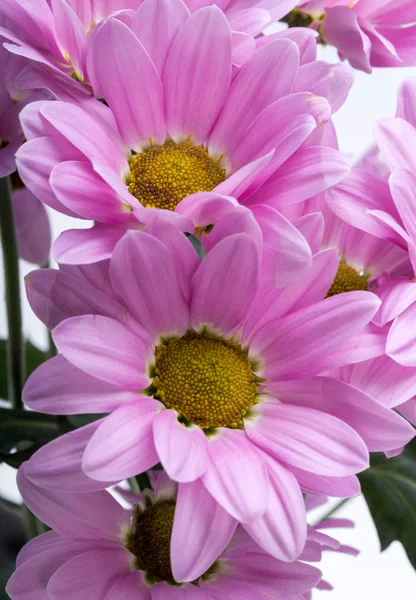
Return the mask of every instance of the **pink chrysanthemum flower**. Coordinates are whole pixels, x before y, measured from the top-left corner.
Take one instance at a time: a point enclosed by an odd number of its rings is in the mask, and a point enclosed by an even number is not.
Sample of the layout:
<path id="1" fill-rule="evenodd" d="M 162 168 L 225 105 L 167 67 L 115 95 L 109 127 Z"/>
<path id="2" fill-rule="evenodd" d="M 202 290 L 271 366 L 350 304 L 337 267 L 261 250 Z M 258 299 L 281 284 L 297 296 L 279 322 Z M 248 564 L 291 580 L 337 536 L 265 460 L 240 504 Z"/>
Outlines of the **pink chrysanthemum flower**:
<path id="1" fill-rule="evenodd" d="M 298 4 L 298 8 L 291 14 L 289 22 L 309 25 L 318 30 L 324 41 L 333 45 L 338 49 L 341 59 L 347 59 L 353 67 L 370 73 L 373 67 L 386 67 L 412 65 L 416 64 L 415 58 L 416 38 L 416 6 L 413 0 L 356 0 L 352 2 L 348 0 L 301 0 Z"/>
<path id="2" fill-rule="evenodd" d="M 185 526 L 192 536 L 194 514 L 188 513 L 185 521 L 178 522 L 176 514 L 179 499 L 170 483 L 162 476 L 162 483 L 156 482 L 155 492 L 147 491 L 134 506 L 133 513 L 125 509 L 106 491 L 81 494 L 62 494 L 37 488 L 26 478 L 24 464 L 18 472 L 18 484 L 24 500 L 33 512 L 53 529 L 29 542 L 22 550 L 17 559 L 17 570 L 8 582 L 7 591 L 12 600 L 22 600 L 29 592 L 33 599 L 46 598 L 99 600 L 121 598 L 128 600 L 231 600 L 235 598 L 251 600 L 265 596 L 279 600 L 302 600 L 321 578 L 321 571 L 303 562 L 283 563 L 263 552 L 241 529 L 236 532 L 225 550 L 202 572 L 188 583 L 175 578 L 175 561 L 181 560 L 181 552 L 170 555 L 169 549 L 178 526 Z M 216 522 L 207 532 L 204 547 L 215 544 L 216 529 L 221 524 Z M 313 531 L 314 537 L 333 544 L 335 540 Z"/>
<path id="3" fill-rule="evenodd" d="M 0 14 L 10 19 L 14 26 L 13 32 L 8 27 L 0 28 L 0 34 L 12 43 L 6 44 L 11 52 L 29 59 L 40 77 L 52 75 L 74 90 L 87 92 L 91 82 L 86 62 L 89 44 L 96 26 L 111 15 L 124 22 L 148 41 L 153 36 L 158 44 L 168 48 L 182 23 L 192 14 L 204 6 L 217 5 L 224 13 L 233 31 L 234 58 L 238 63 L 251 54 L 255 47 L 255 42 L 252 36 L 256 36 L 270 24 L 284 15 L 295 6 L 297 0 L 219 0 L 215 3 L 207 0 L 83 0 L 38 0 L 33 4 L 24 3 L 19 0 L 4 0 L 0 6 Z M 165 27 L 167 19 L 170 23 L 168 38 Z"/>
<path id="4" fill-rule="evenodd" d="M 110 18 L 98 30 L 91 41 L 87 62 L 92 82 L 109 106 L 92 99 L 87 108 L 68 102 L 50 102 L 33 105 L 21 114 L 22 124 L 27 141 L 16 156 L 22 179 L 37 197 L 57 210 L 106 224 L 121 224 L 132 221 L 146 223 L 157 215 L 174 220 L 185 230 L 192 231 L 192 220 L 183 212 L 177 215 L 182 200 L 202 191 L 223 197 L 232 196 L 248 206 L 266 202 L 276 208 L 301 201 L 333 185 L 349 174 L 350 167 L 346 158 L 335 149 L 318 145 L 323 126 L 332 113 L 328 101 L 315 95 L 327 96 L 335 109 L 342 103 L 352 82 L 352 73 L 348 68 L 313 62 L 299 66 L 299 46 L 287 39 L 278 39 L 262 45 L 232 80 L 232 34 L 224 14 L 215 6 L 198 11 L 184 21 L 172 42 L 170 18 L 160 23 L 163 45 L 156 35 L 147 41 L 118 19 Z M 153 32 L 149 24 L 144 21 L 145 30 Z"/>
<path id="5" fill-rule="evenodd" d="M 104 420 L 65 436 L 40 451 L 32 464 L 29 476 L 46 487 L 96 489 L 146 470 L 160 461 L 171 478 L 183 484 L 189 507 L 198 512 L 201 526 L 210 516 L 200 508 L 201 487 L 224 508 L 224 520 L 239 520 L 260 546 L 281 560 L 294 560 L 305 542 L 304 506 L 298 483 L 307 491 L 347 496 L 359 492 L 354 474 L 368 466 L 367 442 L 374 449 L 396 448 L 413 438 L 413 430 L 403 419 L 348 385 L 342 386 L 330 378 L 321 378 L 322 395 L 280 399 L 279 387 L 293 380 L 308 382 L 308 376 L 364 358 L 359 346 L 361 330 L 371 321 L 381 302 L 370 292 L 353 292 L 324 299 L 314 270 L 295 284 L 266 293 L 259 285 L 259 253 L 255 243 L 248 235 L 237 233 L 219 240 L 200 263 L 187 239 L 173 226 L 162 222 L 161 241 L 149 233 L 129 231 L 117 245 L 110 262 L 86 267 L 66 267 L 63 272 L 49 270 L 28 276 L 28 295 L 36 314 L 54 328 L 54 339 L 62 354 L 44 364 L 28 379 L 23 399 L 33 409 L 58 414 L 85 412 L 111 412 Z M 331 393 L 337 397 L 337 403 L 330 402 Z"/>

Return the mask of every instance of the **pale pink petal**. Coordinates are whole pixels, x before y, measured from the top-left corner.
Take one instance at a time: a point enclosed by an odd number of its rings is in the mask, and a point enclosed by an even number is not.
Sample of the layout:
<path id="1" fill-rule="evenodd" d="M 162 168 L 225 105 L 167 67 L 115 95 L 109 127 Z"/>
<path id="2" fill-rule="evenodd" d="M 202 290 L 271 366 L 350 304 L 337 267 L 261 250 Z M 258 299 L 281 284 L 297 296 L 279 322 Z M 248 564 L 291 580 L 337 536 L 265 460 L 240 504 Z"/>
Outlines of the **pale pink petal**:
<path id="1" fill-rule="evenodd" d="M 267 464 L 269 479 L 269 497 L 266 511 L 262 517 L 253 523 L 244 525 L 245 529 L 264 551 L 278 559 L 287 562 L 295 561 L 303 550 L 306 539 L 306 522 L 305 505 L 303 497 L 296 479 L 292 473 L 274 460 L 268 460 Z"/>
<path id="2" fill-rule="evenodd" d="M 416 80 L 413 78 L 407 78 L 400 84 L 397 95 L 397 107 L 396 116 L 403 119 L 408 122 L 414 127 L 416 127 L 416 113 L 415 90 Z"/>
<path id="3" fill-rule="evenodd" d="M 175 212 L 188 216 L 193 222 L 195 227 L 200 227 L 204 228 L 215 223 L 225 216 L 232 212 L 234 208 L 238 206 L 238 201 L 229 196 L 225 196 L 211 192 L 199 192 L 188 196 L 179 203 Z"/>
<path id="4" fill-rule="evenodd" d="M 343 477 L 326 477 L 305 471 L 291 466 L 291 470 L 296 477 L 301 488 L 305 492 L 320 495 L 325 495 L 342 498 L 359 496 L 360 492 L 360 483 L 358 478 L 354 475 Z"/>
<path id="5" fill-rule="evenodd" d="M 332 108 L 333 113 L 337 111 L 344 103 L 346 99 L 354 81 L 354 73 L 351 67 L 343 63 L 332 64 L 322 61 L 314 61 L 300 67 L 295 82 L 293 86 L 292 93 L 301 91 L 310 92 L 318 96 L 323 96 L 328 100 Z"/>
<path id="6" fill-rule="evenodd" d="M 51 245 L 51 232 L 48 215 L 43 204 L 27 189 L 23 188 L 15 191 L 13 194 L 13 204 L 15 221 L 16 233 L 18 244 L 19 256 L 28 262 L 43 266 L 48 262 Z"/>
<path id="7" fill-rule="evenodd" d="M 395 319 L 388 334 L 386 349 L 386 353 L 397 362 L 402 365 L 408 367 L 412 367 L 416 366 L 416 357 L 415 353 L 416 345 L 416 337 L 413 325 L 416 313 L 416 302 L 410 306 Z"/>
<path id="8" fill-rule="evenodd" d="M 321 246 L 324 233 L 325 223 L 323 216 L 321 212 L 317 212 L 315 213 L 311 213 L 301 217 L 294 222 L 295 227 L 297 228 L 307 241 L 313 254 L 319 253 Z"/>
<path id="9" fill-rule="evenodd" d="M 23 392 L 23 399 L 26 405 L 36 411 L 59 415 L 89 413 L 97 413 L 110 412 L 122 405 L 136 399 L 139 394 L 135 391 L 128 391 L 95 378 L 74 366 L 60 354 L 43 363 L 31 374 L 26 383 Z"/>
<path id="10" fill-rule="evenodd" d="M 401 279 L 386 281 L 382 286 L 378 287 L 375 292 L 381 300 L 382 304 L 373 321 L 376 325 L 381 327 L 388 323 L 394 319 L 416 301 L 416 284 L 415 280 Z"/>
<path id="11" fill-rule="evenodd" d="M 68 317 L 90 314 L 98 314 L 111 317 L 121 322 L 128 322 L 125 308 L 106 294 L 100 291 L 80 277 L 75 276 L 70 273 L 53 269 L 41 269 L 29 273 L 25 278 L 26 294 L 31 308 L 38 318 L 51 330 Z"/>
<path id="12" fill-rule="evenodd" d="M 368 451 L 364 442 L 354 430 L 339 419 L 320 411 L 299 406 L 288 406 L 274 401 L 254 406 L 252 411 L 258 418 L 246 421 L 246 430 L 249 438 L 267 452 L 286 463 L 313 473 L 326 476 L 345 476 L 354 474 L 363 470 L 368 467 L 369 461 Z"/>
<path id="13" fill-rule="evenodd" d="M 170 49 L 180 29 L 190 15 L 185 3 L 181 0 L 145 0 L 141 5 L 135 16 L 133 30 L 143 45 L 145 49 L 151 58 L 161 77 L 162 77 L 167 57 Z"/>
<path id="14" fill-rule="evenodd" d="M 252 36 L 242 32 L 232 31 L 232 64 L 239 68 L 242 68 L 244 64 L 248 61 L 253 54 L 255 50 L 256 46 L 256 41 Z"/>
<path id="15" fill-rule="evenodd" d="M 416 148 L 416 132 L 412 125 L 400 118 L 387 118 L 378 121 L 375 126 L 374 133 L 377 143 L 391 171 L 398 169 L 406 169 L 412 171 L 416 171 L 416 160 L 415 156 Z"/>
<path id="16" fill-rule="evenodd" d="M 296 73 L 299 61 L 299 52 L 297 46 L 288 40 L 277 40 L 259 49 L 243 67 L 233 83 L 224 108 L 211 134 L 209 141 L 209 152 L 213 155 L 220 155 L 225 152 L 229 156 L 235 149 L 246 129 L 257 116 L 270 104 L 290 92 Z"/>
<path id="17" fill-rule="evenodd" d="M 171 561 L 173 575 L 177 581 L 193 581 L 207 571 L 228 545 L 237 526 L 237 521 L 214 500 L 201 481 L 197 481 L 179 485 L 171 543 Z"/>
<path id="18" fill-rule="evenodd" d="M 145 471 L 157 464 L 159 459 L 154 444 L 152 426 L 155 416 L 162 406 L 158 401 L 142 397 L 139 401 L 122 406 L 104 419 L 88 444 L 83 457 L 82 468 L 88 475 L 100 481 L 119 481 Z"/>
<path id="19" fill-rule="evenodd" d="M 230 27 L 224 15 L 216 6 L 202 9 L 193 15 L 182 27 L 174 42 L 167 58 L 163 81 L 165 96 L 165 109 L 168 132 L 175 141 L 184 141 L 191 135 L 193 143 L 200 144 L 205 141 L 226 99 L 231 80 L 231 34 Z"/>
<path id="20" fill-rule="evenodd" d="M 329 353 L 336 350 L 356 334 L 360 333 L 376 313 L 380 305 L 379 299 L 373 294 L 369 292 L 354 291 L 348 293 L 336 295 L 277 320 L 272 329 L 269 324 L 262 327 L 254 337 L 252 344 L 263 358 L 263 368 L 268 378 L 281 379 L 295 379 L 312 374 L 317 374 L 324 370 L 322 364 Z"/>
<path id="21" fill-rule="evenodd" d="M 152 594 L 151 590 L 143 581 L 143 572 L 136 570 L 123 575 L 117 579 L 103 599 L 104 600 L 133 600 L 152 600 Z"/>
<path id="22" fill-rule="evenodd" d="M 137 227 L 139 223 L 133 222 L 114 225 L 99 224 L 89 229 L 73 229 L 65 231 L 57 238 L 53 245 L 53 255 L 56 261 L 61 264 L 72 264 L 76 265 L 87 264 L 107 259 L 111 257 L 116 244 L 121 239 L 128 229 Z"/>
<path id="23" fill-rule="evenodd" d="M 205 324 L 210 325 L 224 333 L 231 331 L 244 317 L 255 291 L 259 272 L 259 256 L 255 243 L 245 234 L 235 234 L 217 244 L 208 254 L 199 267 L 193 279 L 193 292 L 191 304 L 191 322 L 194 327 L 199 328 Z M 244 270 L 240 267 L 244 263 Z"/>
<path id="24" fill-rule="evenodd" d="M 96 550 L 84 553 L 72 559 L 55 572 L 49 581 L 47 588 L 48 595 L 53 599 L 72 600 L 82 600 L 86 598 L 93 600 L 102 600 L 108 590 L 119 577 L 130 570 L 129 561 L 132 555 L 121 546 L 117 548 Z"/>
<path id="25" fill-rule="evenodd" d="M 160 461 L 169 477 L 175 481 L 182 482 L 188 482 L 193 481 L 205 473 L 209 465 L 208 456 L 207 438 L 201 429 L 194 425 L 188 427 L 181 424 L 178 420 L 178 414 L 172 410 L 164 410 L 156 415 L 153 424 L 154 442 Z"/>
<path id="26" fill-rule="evenodd" d="M 412 240 L 416 242 L 416 220 L 415 216 L 416 206 L 416 193 L 415 189 L 416 183 L 416 176 L 409 171 L 399 169 L 392 173 L 389 178 L 389 183 L 392 195 L 397 209 L 407 232 Z"/>
<path id="27" fill-rule="evenodd" d="M 164 143 L 166 136 L 163 103 L 163 90 L 161 80 L 155 66 L 140 41 L 126 25 L 117 19 L 109 19 L 100 29 L 94 37 L 90 45 L 87 60 L 88 69 L 94 88 L 99 90 L 114 113 L 123 141 L 128 147 L 138 151 L 149 144 L 149 139 L 154 144 Z"/>
<path id="28" fill-rule="evenodd" d="M 179 285 L 173 255 L 163 243 L 151 235 L 143 232 L 131 231 L 126 234 L 118 243 L 114 251 L 110 266 L 110 275 L 113 288 L 139 322 L 155 335 L 184 335 L 189 323 L 188 307 Z"/>
<path id="29" fill-rule="evenodd" d="M 51 550 L 56 549 L 68 544 L 68 540 L 59 534 L 53 531 L 48 531 L 48 532 L 40 535 L 28 541 L 19 552 L 16 559 L 16 570 L 27 561 L 44 552 Z"/>
<path id="30" fill-rule="evenodd" d="M 122 528 L 129 520 L 128 514 L 114 498 L 106 491 L 101 491 L 78 494 L 63 493 L 41 488 L 33 484 L 25 475 L 25 462 L 19 470 L 17 476 L 17 484 L 27 506 L 39 519 L 57 532 L 72 539 L 85 540 L 105 540 L 118 542 Z"/>
<path id="31" fill-rule="evenodd" d="M 91 492 L 103 489 L 113 484 L 114 480 L 106 482 L 99 481 L 89 478 L 82 470 L 81 465 L 83 454 L 88 443 L 100 424 L 100 420 L 61 436 L 39 449 L 26 464 L 25 475 L 30 481 L 38 486 L 63 493 L 72 492 Z"/>
<path id="32" fill-rule="evenodd" d="M 130 218 L 131 210 L 124 202 L 106 183 L 100 176 L 95 173 L 90 164 L 85 162 L 67 161 L 55 166 L 51 172 L 50 181 L 51 188 L 59 201 L 71 211 L 84 218 L 106 223 L 113 223 L 124 222 Z"/>
<path id="33" fill-rule="evenodd" d="M 75 366 L 92 376 L 125 389 L 138 390 L 146 388 L 149 384 L 146 365 L 150 355 L 150 349 L 147 343 L 124 325 L 112 319 L 98 315 L 87 315 L 78 317 L 73 317 L 64 321 L 54 329 L 53 334 L 54 341 L 62 354 Z"/>
<path id="34" fill-rule="evenodd" d="M 210 465 L 208 470 L 202 477 L 203 483 L 216 500 L 235 518 L 241 522 L 250 523 L 261 517 L 266 511 L 269 495 L 269 485 L 265 462 L 261 455 L 249 440 L 243 431 L 237 431 L 229 429 L 221 429 L 221 433 L 209 440 L 209 449 Z"/>
<path id="35" fill-rule="evenodd" d="M 52 0 L 52 7 L 56 29 L 57 37 L 63 53 L 68 57 L 75 72 L 79 79 L 83 80 L 83 72 L 84 54 L 86 46 L 86 35 L 84 27 L 78 16 L 68 3 L 63 0 Z"/>
<path id="36" fill-rule="evenodd" d="M 263 175 L 272 160 L 274 151 L 273 151 L 253 161 L 239 169 L 217 186 L 214 189 L 217 194 L 221 194 L 227 196 L 233 196 L 237 198 L 244 195 L 249 195 L 251 189 L 257 189 L 261 183 Z"/>

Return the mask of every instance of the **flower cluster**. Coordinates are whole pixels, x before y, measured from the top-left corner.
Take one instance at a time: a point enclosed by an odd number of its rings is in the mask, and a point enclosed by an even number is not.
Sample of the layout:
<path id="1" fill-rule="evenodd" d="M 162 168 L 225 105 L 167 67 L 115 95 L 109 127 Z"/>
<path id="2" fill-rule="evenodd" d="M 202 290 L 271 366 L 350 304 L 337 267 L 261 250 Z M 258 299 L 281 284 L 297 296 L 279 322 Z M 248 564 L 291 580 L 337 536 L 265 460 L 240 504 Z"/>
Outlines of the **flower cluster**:
<path id="1" fill-rule="evenodd" d="M 21 551 L 7 589 L 10 599 L 173 600 L 309 600 L 313 588 L 330 589 L 315 565 L 325 550 L 356 553 L 321 530 L 352 523 L 334 519 L 308 526 L 307 510 L 325 501 L 322 497 L 350 498 L 360 494 L 359 473 L 369 468 L 371 452 L 399 455 L 416 434 L 416 336 L 414 332 L 416 247 L 416 86 L 411 80 L 400 88 L 397 118 L 378 122 L 375 136 L 386 166 L 374 151 L 356 167 L 339 151 L 331 116 L 343 105 L 353 81 L 352 67 L 316 60 L 316 30 L 357 68 L 404 63 L 412 28 L 397 40 L 396 26 L 412 21 L 413 8 L 404 1 L 396 11 L 390 2 L 327 3 L 268 0 L 85 0 L 2 0 L 3 44 L 0 56 L 6 90 L 0 108 L 4 176 L 17 168 L 19 189 L 14 198 L 18 239 L 22 257 L 44 266 L 49 253 L 50 235 L 44 205 L 68 216 L 95 222 L 91 227 L 66 230 L 52 244 L 58 268 L 41 268 L 26 276 L 26 294 L 33 313 L 49 328 L 58 353 L 41 364 L 27 379 L 21 398 L 30 410 L 66 419 L 66 430 L 25 457 L 16 477 L 25 505 L 52 530 L 30 541 Z M 282 18 L 299 26 L 268 34 L 267 26 Z"/>

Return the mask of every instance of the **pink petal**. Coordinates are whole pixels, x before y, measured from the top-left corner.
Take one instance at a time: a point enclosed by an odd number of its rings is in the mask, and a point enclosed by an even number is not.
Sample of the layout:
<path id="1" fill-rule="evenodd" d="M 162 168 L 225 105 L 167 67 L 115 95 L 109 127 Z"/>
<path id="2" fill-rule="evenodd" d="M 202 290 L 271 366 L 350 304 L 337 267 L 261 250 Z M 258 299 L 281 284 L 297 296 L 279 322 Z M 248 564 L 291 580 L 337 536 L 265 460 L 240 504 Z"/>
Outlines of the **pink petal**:
<path id="1" fill-rule="evenodd" d="M 229 18 L 231 28 L 235 31 L 245 32 L 250 35 L 255 36 L 262 32 L 272 20 L 269 12 L 263 8 L 258 8 L 254 7 L 232 13 Z"/>
<path id="2" fill-rule="evenodd" d="M 375 325 L 382 327 L 394 319 L 416 301 L 416 283 L 414 280 L 400 279 L 385 282 L 382 286 L 378 287 L 375 292 L 383 303 L 373 320 Z"/>
<path id="3" fill-rule="evenodd" d="M 209 466 L 207 440 L 202 430 L 194 425 L 187 427 L 178 422 L 178 414 L 172 410 L 164 410 L 156 415 L 153 424 L 154 442 L 160 461 L 170 478 L 179 482 L 188 482 L 193 481 L 205 473 Z"/>
<path id="4" fill-rule="evenodd" d="M 126 310 L 117 302 L 91 285 L 82 278 L 74 276 L 69 273 L 52 269 L 42 269 L 29 273 L 25 278 L 26 292 L 29 303 L 36 316 L 51 330 L 68 317 L 90 314 L 99 314 L 111 317 L 122 322 L 127 322 Z"/>
<path id="5" fill-rule="evenodd" d="M 76 13 L 70 6 L 70 5 L 62 0 L 52 0 L 52 6 L 57 36 L 60 45 L 63 51 L 67 55 L 78 78 L 83 79 L 83 71 L 84 53 L 86 45 L 86 33 L 83 25 Z"/>
<path id="6" fill-rule="evenodd" d="M 111 412 L 123 404 L 137 399 L 138 395 L 137 391 L 128 391 L 95 378 L 74 366 L 60 354 L 43 363 L 31 374 L 26 383 L 23 392 L 23 399 L 26 405 L 36 411 L 59 415 L 70 414 Z"/>
<path id="7" fill-rule="evenodd" d="M 252 342 L 253 346 L 263 357 L 263 368 L 268 378 L 281 379 L 295 379 L 312 374 L 317 374 L 324 370 L 323 365 L 326 356 L 340 347 L 357 333 L 360 333 L 376 313 L 380 305 L 378 298 L 370 292 L 353 291 L 331 297 L 275 321 L 273 327 L 266 325 L 255 335 Z"/>
<path id="8" fill-rule="evenodd" d="M 154 145 L 164 143 L 166 136 L 166 129 L 164 117 L 162 84 L 155 66 L 140 41 L 126 25 L 116 19 L 110 19 L 101 27 L 92 40 L 87 58 L 88 71 L 92 80 L 93 87 L 101 92 L 114 114 L 123 140 L 128 147 L 138 151 L 151 140 Z"/>
<path id="9" fill-rule="evenodd" d="M 412 78 L 406 79 L 400 84 L 397 95 L 397 108 L 396 117 L 402 118 L 416 128 L 416 114 L 415 91 L 416 80 Z"/>
<path id="10" fill-rule="evenodd" d="M 397 362 L 402 365 L 408 367 L 412 367 L 416 366 L 415 350 L 416 346 L 416 338 L 413 325 L 416 313 L 416 303 L 414 303 L 395 319 L 388 334 L 386 349 L 386 353 Z"/>
<path id="11" fill-rule="evenodd" d="M 103 180 L 100 176 L 95 173 L 90 165 L 85 162 L 68 161 L 56 165 L 52 171 L 50 179 L 50 185 L 58 200 L 70 210 L 83 218 L 111 223 L 124 222 L 130 218 L 131 210 L 123 201 Z"/>
<path id="12" fill-rule="evenodd" d="M 146 342 L 125 326 L 113 319 L 98 315 L 87 315 L 78 317 L 73 317 L 64 321 L 54 329 L 53 334 L 54 341 L 62 354 L 75 366 L 94 377 L 125 389 L 138 390 L 146 388 L 149 383 L 146 364 L 150 354 L 150 349 Z"/>
<path id="13" fill-rule="evenodd" d="M 163 80 L 167 126 L 170 136 L 176 141 L 184 141 L 191 135 L 193 143 L 199 144 L 205 141 L 226 99 L 231 80 L 231 31 L 227 20 L 224 15 L 217 7 L 213 6 L 198 11 L 183 25 L 173 44 L 168 56 Z"/>
<path id="14" fill-rule="evenodd" d="M 128 514 L 114 498 L 106 491 L 101 491 L 78 494 L 72 494 L 57 492 L 36 486 L 25 476 L 25 464 L 18 470 L 17 484 L 27 506 L 39 519 L 57 532 L 72 539 L 87 539 L 118 542 L 122 528 L 129 522 Z"/>
<path id="15" fill-rule="evenodd" d="M 416 132 L 412 125 L 400 118 L 387 118 L 378 121 L 375 126 L 374 132 L 377 143 L 391 171 L 398 169 L 406 169 L 410 171 L 416 171 L 416 161 L 415 157 L 416 147 Z"/>
<path id="16" fill-rule="evenodd" d="M 59 548 L 68 544 L 68 540 L 59 534 L 53 531 L 48 531 L 48 532 L 40 535 L 28 541 L 19 552 L 19 553 L 16 559 L 16 570 L 27 561 L 45 552 Z"/>
<path id="17" fill-rule="evenodd" d="M 148 0 L 142 3 L 136 14 L 133 30 L 143 45 L 145 49 L 151 58 L 161 77 L 162 77 L 167 57 L 171 46 L 182 26 L 190 16 L 190 14 L 185 4 L 182 0 Z"/>
<path id="18" fill-rule="evenodd" d="M 270 484 L 268 506 L 263 516 L 252 524 L 245 524 L 244 528 L 263 550 L 277 559 L 286 562 L 291 562 L 297 559 L 303 550 L 306 540 L 306 524 L 305 503 L 297 481 L 293 474 L 274 460 L 268 460 L 267 465 Z"/>
<path id="19" fill-rule="evenodd" d="M 84 553 L 72 559 L 55 572 L 49 581 L 47 588 L 47 593 L 52 599 L 73 600 L 81 600 L 87 598 L 94 600 L 101 600 L 117 578 L 126 573 L 130 570 L 129 562 L 131 555 L 128 551 L 121 547 L 109 549 L 96 550 Z"/>
<path id="20" fill-rule="evenodd" d="M 255 521 L 265 513 L 269 495 L 267 470 L 265 463 L 261 455 L 250 442 L 244 432 L 227 429 L 221 429 L 221 433 L 209 440 L 209 447 L 210 465 L 208 470 L 202 477 L 203 483 L 216 500 L 235 518 L 242 522 L 249 523 Z"/>
<path id="21" fill-rule="evenodd" d="M 119 408 L 103 420 L 100 426 L 88 444 L 83 457 L 82 468 L 89 476 L 100 481 L 119 481 L 150 469 L 158 462 L 158 456 L 154 445 L 152 427 L 156 413 L 160 410 L 161 404 L 157 401 L 144 398 Z"/>
<path id="22" fill-rule="evenodd" d="M 121 239 L 128 229 L 137 227 L 138 223 L 132 222 L 114 225 L 99 224 L 89 229 L 73 229 L 65 231 L 56 239 L 53 245 L 53 255 L 56 261 L 61 264 L 73 264 L 77 265 L 86 264 L 110 258 L 117 242 Z"/>
<path id="23" fill-rule="evenodd" d="M 416 191 L 415 193 L 416 178 L 414 174 L 405 170 L 397 170 L 391 174 L 389 180 L 390 189 L 397 209 L 404 225 L 404 227 L 412 240 L 416 240 L 416 220 L 415 216 L 416 202 Z"/>
<path id="24" fill-rule="evenodd" d="M 13 192 L 13 205 L 14 211 L 16 232 L 18 244 L 19 256 L 28 262 L 43 266 L 48 262 L 51 245 L 51 232 L 48 215 L 43 204 L 27 189 L 24 188 Z"/>
<path id="25" fill-rule="evenodd" d="M 257 189 L 261 182 L 264 173 L 271 162 L 273 155 L 273 151 L 255 160 L 244 166 L 227 178 L 214 189 L 216 193 L 228 196 L 233 196 L 237 198 L 244 195 L 248 195 L 251 188 Z"/>
<path id="26" fill-rule="evenodd" d="M 225 196 L 211 192 L 199 192 L 188 196 L 179 203 L 176 212 L 188 216 L 193 222 L 195 227 L 200 227 L 204 228 L 218 221 L 223 217 L 229 214 L 238 204 L 237 200 L 229 196 Z"/>
<path id="27" fill-rule="evenodd" d="M 267 452 L 286 463 L 313 473 L 326 476 L 345 476 L 354 474 L 363 470 L 368 467 L 369 461 L 368 451 L 366 445 L 356 432 L 342 421 L 323 412 L 299 406 L 288 406 L 275 401 L 254 406 L 252 411 L 259 418 L 246 421 L 246 430 L 249 438 Z"/>
<path id="28" fill-rule="evenodd" d="M 155 335 L 174 335 L 183 336 L 189 324 L 188 308 L 178 282 L 173 256 L 166 246 L 160 241 L 147 233 L 130 231 L 118 243 L 114 251 L 110 266 L 110 275 L 113 288 L 140 323 Z"/>
<path id="29" fill-rule="evenodd" d="M 207 324 L 224 333 L 231 331 L 244 317 L 255 291 L 259 272 L 259 260 L 258 251 L 253 241 L 245 234 L 235 234 L 217 244 L 208 254 L 199 267 L 193 279 L 193 292 L 191 304 L 191 322 L 195 329 Z M 244 262 L 244 271 L 240 268 Z"/>
<path id="30" fill-rule="evenodd" d="M 295 227 L 297 228 L 307 241 L 313 254 L 315 254 L 319 252 L 321 246 L 324 233 L 325 223 L 323 216 L 321 212 L 317 212 L 315 213 L 311 213 L 297 219 L 294 223 Z"/>
<path id="31" fill-rule="evenodd" d="M 358 479 L 355 475 L 343 477 L 326 477 L 305 471 L 291 466 L 291 470 L 296 477 L 301 488 L 305 492 L 320 495 L 325 495 L 342 498 L 359 496 L 360 492 L 360 483 Z"/>
<path id="32" fill-rule="evenodd" d="M 208 570 L 228 545 L 238 524 L 230 514 L 221 507 L 206 489 L 200 480 L 190 483 L 179 485 L 171 543 L 171 557 L 172 571 L 176 581 L 194 581 Z"/>
<path id="33" fill-rule="evenodd" d="M 247 128 L 260 112 L 270 104 L 290 92 L 296 74 L 299 61 L 299 52 L 295 44 L 287 40 L 277 40 L 259 49 L 243 67 L 232 85 L 226 103 L 209 139 L 209 151 L 211 155 L 220 155 L 225 152 L 228 156 L 233 152 L 241 138 Z"/>
<path id="34" fill-rule="evenodd" d="M 103 600 L 127 600 L 131 599 L 140 600 L 152 600 L 152 594 L 151 590 L 143 581 L 143 572 L 136 570 L 120 576 L 111 587 Z"/>
<path id="35" fill-rule="evenodd" d="M 333 113 L 337 111 L 344 103 L 346 99 L 354 81 L 354 73 L 352 68 L 345 64 L 340 63 L 336 64 L 332 64 L 322 61 L 314 61 L 300 67 L 297 76 L 296 80 L 293 86 L 292 93 L 301 91 L 310 92 L 316 95 L 325 97 L 329 102 L 332 108 Z"/>
<path id="36" fill-rule="evenodd" d="M 59 437 L 41 448 L 33 455 L 26 465 L 25 475 L 31 482 L 40 487 L 64 493 L 69 492 L 92 492 L 103 489 L 114 484 L 114 480 L 106 482 L 98 482 L 85 475 L 81 468 L 82 459 L 86 446 L 102 421 L 100 420 Z"/>

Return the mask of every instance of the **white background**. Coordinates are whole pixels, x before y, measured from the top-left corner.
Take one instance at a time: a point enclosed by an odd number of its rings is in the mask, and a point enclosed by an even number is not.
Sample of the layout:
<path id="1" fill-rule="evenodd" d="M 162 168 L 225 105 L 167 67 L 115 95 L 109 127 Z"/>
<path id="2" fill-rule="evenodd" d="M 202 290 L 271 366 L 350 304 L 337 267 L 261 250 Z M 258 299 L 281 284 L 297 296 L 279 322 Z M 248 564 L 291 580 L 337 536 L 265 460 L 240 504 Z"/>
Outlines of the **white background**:
<path id="1" fill-rule="evenodd" d="M 314 596 L 317 600 L 392 600 L 416 600 L 416 576 L 400 544 L 395 543 L 383 554 L 379 554 L 379 544 L 376 532 L 367 508 L 362 498 L 358 498 L 351 501 L 339 514 L 355 521 L 357 527 L 353 530 L 343 530 L 334 533 L 344 543 L 360 549 L 361 553 L 357 558 L 334 553 L 327 553 L 321 565 L 325 579 L 331 582 L 335 589 L 331 592 L 316 592 Z M 357 71 L 355 84 L 346 103 L 334 118 L 341 149 L 352 157 L 359 157 L 372 143 L 372 132 L 373 124 L 378 118 L 391 116 L 395 114 L 396 91 L 401 81 L 408 76 L 416 76 L 416 68 L 375 70 L 371 76 Z M 27 334 L 37 345 L 44 345 L 46 339 L 42 325 L 31 313 L 25 300 L 24 315 L 24 326 Z M 18 499 L 18 494 L 14 479 L 14 470 L 0 465 L 0 487 L 4 495 L 11 499 Z M 87 227 L 88 223 L 73 220 L 58 214 L 51 214 L 54 238 L 63 230 L 72 227 Z M 319 48 L 320 57 L 331 62 L 337 62 L 336 51 L 331 48 Z M 5 336 L 5 318 L 4 301 L 2 300 L 0 315 L 0 335 Z M 34 268 L 22 262 L 22 276 Z M 4 298 L 3 280 L 1 276 L 0 298 Z"/>

